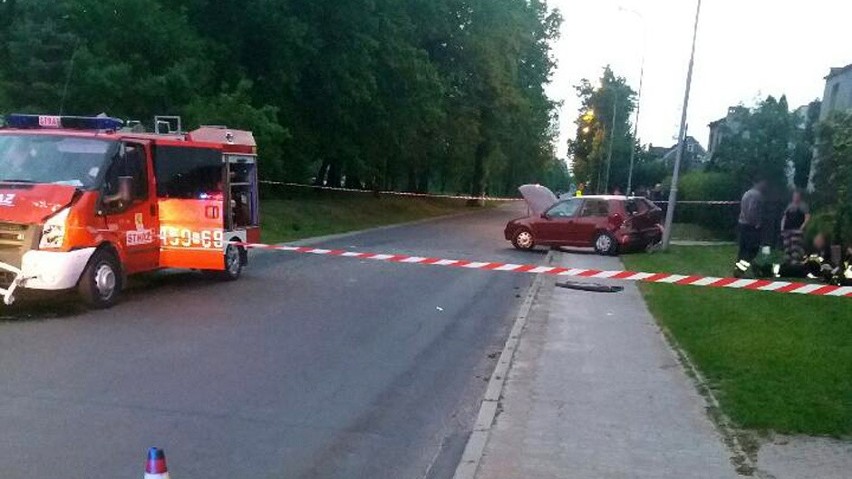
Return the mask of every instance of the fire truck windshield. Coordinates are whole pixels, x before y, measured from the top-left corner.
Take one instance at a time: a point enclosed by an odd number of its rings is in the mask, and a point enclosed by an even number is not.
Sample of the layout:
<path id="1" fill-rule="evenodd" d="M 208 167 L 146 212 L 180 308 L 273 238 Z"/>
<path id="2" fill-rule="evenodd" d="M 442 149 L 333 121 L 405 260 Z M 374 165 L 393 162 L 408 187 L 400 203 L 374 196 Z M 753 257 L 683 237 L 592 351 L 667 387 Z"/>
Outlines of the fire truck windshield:
<path id="1" fill-rule="evenodd" d="M 108 164 L 108 160 L 114 156 L 118 150 L 118 142 L 98 139 L 47 135 L 21 134 L 0 135 L 0 181 L 13 182 L 69 185 L 83 189 L 94 189 Z"/>

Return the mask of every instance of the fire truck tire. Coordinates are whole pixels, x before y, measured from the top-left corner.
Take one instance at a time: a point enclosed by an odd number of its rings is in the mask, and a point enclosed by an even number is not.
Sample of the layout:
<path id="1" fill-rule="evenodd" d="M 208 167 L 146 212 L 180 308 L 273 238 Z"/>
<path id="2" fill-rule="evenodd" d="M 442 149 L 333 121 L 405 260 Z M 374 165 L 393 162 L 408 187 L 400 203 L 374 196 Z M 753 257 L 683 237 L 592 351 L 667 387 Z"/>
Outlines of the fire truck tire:
<path id="1" fill-rule="evenodd" d="M 97 309 L 105 309 L 114 305 L 118 299 L 123 286 L 123 277 L 119 263 L 116 257 L 111 251 L 104 249 L 99 249 L 91 257 L 78 283 L 78 292 L 84 301 L 89 307 Z"/>
<path id="2" fill-rule="evenodd" d="M 227 246 L 223 259 L 225 269 L 222 271 L 204 271 L 208 274 L 221 281 L 234 281 L 238 280 L 241 274 L 244 263 L 245 254 L 242 248 L 232 244 Z"/>

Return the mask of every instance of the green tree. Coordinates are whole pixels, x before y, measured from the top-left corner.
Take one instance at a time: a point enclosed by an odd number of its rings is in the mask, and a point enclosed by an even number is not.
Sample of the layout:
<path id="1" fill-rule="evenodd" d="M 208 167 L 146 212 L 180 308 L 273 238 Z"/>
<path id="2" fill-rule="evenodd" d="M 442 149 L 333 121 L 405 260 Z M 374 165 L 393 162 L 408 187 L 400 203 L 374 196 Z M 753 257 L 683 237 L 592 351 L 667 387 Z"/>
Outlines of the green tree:
<path id="1" fill-rule="evenodd" d="M 225 88 L 216 96 L 212 98 L 199 98 L 190 103 L 185 110 L 187 123 L 191 128 L 203 124 L 215 124 L 252 131 L 258 144 L 259 151 L 269 158 L 280 158 L 282 154 L 282 144 L 290 134 L 277 121 L 277 113 L 276 108 L 268 105 L 258 108 L 252 106 L 250 96 L 252 85 L 250 81 L 243 78 L 232 91 Z M 274 178 L 283 176 L 284 165 L 280 162 L 268 162 L 261 173 L 263 177 Z"/>
<path id="2" fill-rule="evenodd" d="M 573 159 L 573 171 L 578 181 L 584 182 L 587 186 L 587 190 L 599 193 L 610 191 L 617 187 L 623 191 L 626 187 L 629 173 L 629 158 L 631 148 L 636 148 L 631 132 L 629 118 L 635 107 L 635 92 L 628 86 L 625 78 L 616 76 L 608 65 L 604 70 L 597 87 L 585 78 L 575 88 L 581 101 L 581 107 L 575 123 L 577 128 L 576 139 L 569 141 L 569 153 Z M 612 158 L 608 166 L 610 146 L 612 144 Z"/>
<path id="3" fill-rule="evenodd" d="M 835 224 L 834 238 L 838 238 L 852 243 L 852 113 L 846 112 L 835 112 L 818 126 L 818 139 L 817 148 L 818 156 L 814 178 L 815 189 L 814 198 L 816 206 L 821 207 L 835 216 Z"/>
<path id="4" fill-rule="evenodd" d="M 50 113 L 89 114 L 105 113 L 144 121 L 156 114 L 185 114 L 187 125 L 216 122 L 255 130 L 261 149 L 262 173 L 268 178 L 358 187 L 502 194 L 514 191 L 519 183 L 541 181 L 559 169 L 553 150 L 555 104 L 543 93 L 554 66 L 549 50 L 562 18 L 540 0 L 119 0 L 0 0 L 0 109 Z"/>
<path id="5" fill-rule="evenodd" d="M 763 178 L 770 182 L 777 194 L 786 191 L 788 162 L 792 159 L 792 146 L 794 139 L 794 119 L 788 108 L 786 97 L 782 96 L 778 101 L 770 95 L 753 109 L 742 109 L 734 120 L 738 126 L 738 131 L 727 131 L 713 158 L 711 168 L 731 174 L 743 190 L 748 188 L 754 179 Z"/>

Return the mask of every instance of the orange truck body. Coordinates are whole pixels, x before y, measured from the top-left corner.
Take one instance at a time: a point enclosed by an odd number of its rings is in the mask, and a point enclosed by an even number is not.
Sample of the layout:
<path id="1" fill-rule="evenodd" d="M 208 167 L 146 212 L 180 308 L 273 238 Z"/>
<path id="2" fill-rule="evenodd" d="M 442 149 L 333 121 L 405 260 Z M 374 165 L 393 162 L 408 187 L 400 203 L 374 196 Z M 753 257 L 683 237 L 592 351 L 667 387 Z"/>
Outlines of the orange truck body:
<path id="1" fill-rule="evenodd" d="M 185 268 L 220 272 L 226 269 L 226 248 L 235 243 L 260 242 L 256 143 L 251 133 L 222 127 L 204 127 L 185 134 L 149 134 L 121 130 L 95 130 L 62 128 L 59 117 L 39 117 L 39 123 L 52 126 L 48 128 L 0 128 L 0 156 L 4 143 L 38 145 L 41 140 L 55 144 L 68 143 L 69 158 L 92 146 L 118 152 L 112 159 L 105 157 L 103 168 L 92 168 L 93 182 L 86 187 L 61 181 L 47 183 L 14 180 L 0 170 L 0 294 L 7 305 L 14 301 L 15 291 L 20 289 L 61 290 L 76 288 L 95 251 L 106 250 L 118 260 L 122 276 L 168 268 Z M 112 168 L 120 161 L 123 168 L 132 170 L 134 186 L 132 200 L 114 205 L 107 200 Z M 240 249 L 241 264 L 247 261 L 245 251 Z M 39 153 L 34 146 L 31 152 L 34 158 Z"/>

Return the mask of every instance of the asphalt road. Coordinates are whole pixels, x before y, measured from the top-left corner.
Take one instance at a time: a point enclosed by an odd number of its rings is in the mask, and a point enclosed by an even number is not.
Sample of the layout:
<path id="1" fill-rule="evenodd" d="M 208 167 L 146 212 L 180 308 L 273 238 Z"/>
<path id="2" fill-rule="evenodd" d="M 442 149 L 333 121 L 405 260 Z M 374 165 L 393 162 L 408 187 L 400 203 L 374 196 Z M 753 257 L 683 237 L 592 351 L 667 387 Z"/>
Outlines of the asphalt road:
<path id="1" fill-rule="evenodd" d="M 22 309 L 0 310 L 0 474 L 4 478 L 140 478 L 148 446 L 165 447 L 172 478 L 277 478 L 318 477 L 413 478 L 450 477 L 462 452 L 489 375 L 532 276 L 274 252 L 256 254 L 243 278 L 238 283 L 212 283 L 193 273 L 160 273 L 135 283 L 123 302 L 109 311 L 81 312 L 73 303 L 45 302 Z M 516 252 L 502 237 L 504 222 L 522 211 L 515 206 L 409 226 L 373 231 L 322 243 L 320 247 L 528 263 L 543 262 L 544 254 Z"/>

